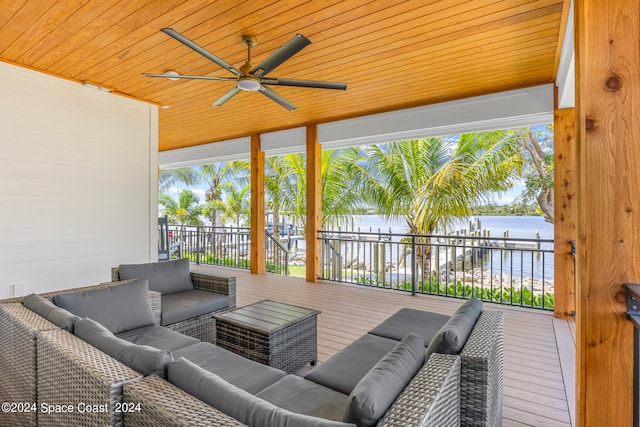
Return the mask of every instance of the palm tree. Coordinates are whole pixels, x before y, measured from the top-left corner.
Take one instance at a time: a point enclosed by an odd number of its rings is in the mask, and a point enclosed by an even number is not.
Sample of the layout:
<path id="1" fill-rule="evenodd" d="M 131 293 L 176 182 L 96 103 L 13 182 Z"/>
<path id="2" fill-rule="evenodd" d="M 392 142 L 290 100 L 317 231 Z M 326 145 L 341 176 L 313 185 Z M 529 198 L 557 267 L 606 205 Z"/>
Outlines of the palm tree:
<path id="1" fill-rule="evenodd" d="M 323 150 L 321 162 L 322 188 L 322 228 L 334 226 L 347 226 L 352 225 L 353 214 L 367 207 L 366 202 L 363 198 L 363 193 L 356 188 L 355 171 L 367 156 L 358 146 L 337 150 Z"/>
<path id="2" fill-rule="evenodd" d="M 170 196 L 166 195 L 160 195 L 159 202 L 165 209 L 164 211 L 170 223 L 186 225 L 201 225 L 202 223 L 200 216 L 202 212 L 202 206 L 197 203 L 199 203 L 199 199 L 195 193 L 190 190 L 186 189 L 179 192 L 179 197 L 177 201 Z"/>
<path id="3" fill-rule="evenodd" d="M 280 233 L 280 217 L 283 212 L 287 213 L 291 221 L 304 223 L 305 218 L 306 174 L 305 170 L 306 156 L 299 153 L 265 158 L 265 193 L 267 200 L 267 207 L 273 212 L 273 238 L 279 241 Z"/>
<path id="4" fill-rule="evenodd" d="M 355 211 L 365 206 L 360 193 L 354 190 L 353 180 L 351 176 L 352 164 L 363 156 L 358 148 L 348 148 L 340 150 L 323 150 L 321 161 L 322 191 L 322 228 L 333 225 L 343 225 L 349 222 Z M 280 215 L 285 212 L 292 221 L 305 224 L 306 218 L 306 156 L 302 154 L 289 154 L 281 156 L 266 158 L 265 191 L 269 201 L 267 206 L 273 211 L 274 237 L 279 236 Z"/>
<path id="5" fill-rule="evenodd" d="M 250 185 L 245 185 L 244 187 L 240 188 L 232 182 L 228 181 L 223 184 L 223 190 L 226 195 L 226 203 L 222 210 L 225 219 L 229 220 L 235 223 L 237 227 L 248 226 L 251 209 L 250 204 Z"/>
<path id="6" fill-rule="evenodd" d="M 469 216 L 473 205 L 496 191 L 503 191 L 511 187 L 522 166 L 522 160 L 516 141 L 501 131 L 461 135 L 456 144 L 453 140 L 438 137 L 404 141 L 363 147 L 362 151 L 365 158 L 355 163 L 351 172 L 357 183 L 357 191 L 382 215 L 388 219 L 398 216 L 404 217 L 411 234 L 429 235 L 439 227 L 446 226 L 454 219 Z M 416 258 L 418 266 L 423 272 L 430 261 L 430 238 L 422 236 L 417 239 Z"/>
<path id="7" fill-rule="evenodd" d="M 210 212 L 213 226 L 220 226 L 219 206 L 223 201 L 223 190 L 222 186 L 225 181 L 233 181 L 242 186 L 246 185 L 249 179 L 250 165 L 245 161 L 232 161 L 225 163 L 205 164 L 200 167 L 200 179 L 205 182 L 208 186 L 206 193 L 206 201 L 210 208 Z"/>
<path id="8" fill-rule="evenodd" d="M 453 219 L 471 216 L 471 206 L 482 201 L 487 201 L 497 192 L 502 192 L 511 188 L 519 176 L 523 166 L 523 160 L 517 139 L 503 130 L 481 133 L 463 134 L 452 150 L 450 160 L 437 165 L 432 174 L 420 187 L 412 206 L 414 221 L 420 232 L 427 234 L 432 232 L 438 227 L 449 225 Z"/>
<path id="9" fill-rule="evenodd" d="M 188 186 L 195 185 L 199 182 L 200 179 L 198 171 L 190 167 L 185 167 L 183 168 L 159 170 L 159 183 L 161 192 L 168 190 L 173 185 L 179 183 L 183 183 Z"/>

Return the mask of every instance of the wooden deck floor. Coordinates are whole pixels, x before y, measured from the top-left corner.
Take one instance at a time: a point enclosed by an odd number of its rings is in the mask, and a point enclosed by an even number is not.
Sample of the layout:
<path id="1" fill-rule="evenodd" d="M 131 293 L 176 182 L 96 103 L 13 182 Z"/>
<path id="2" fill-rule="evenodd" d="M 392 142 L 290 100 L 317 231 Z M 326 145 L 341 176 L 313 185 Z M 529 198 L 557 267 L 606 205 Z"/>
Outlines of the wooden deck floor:
<path id="1" fill-rule="evenodd" d="M 574 415 L 574 384 L 575 344 L 570 323 L 553 318 L 551 313 L 528 309 L 485 304 L 485 309 L 503 311 L 505 315 L 504 402 L 504 426 L 571 426 Z M 402 307 L 409 307 L 451 315 L 464 301 L 451 298 L 435 297 L 422 295 L 413 297 L 406 293 L 358 286 L 329 283 L 309 283 L 303 279 L 269 274 L 253 275 L 245 271 L 204 266 L 193 266 L 193 270 L 200 269 L 237 276 L 237 305 L 241 306 L 264 299 L 271 299 L 323 310 L 318 319 L 318 350 L 320 363 L 327 359 Z"/>

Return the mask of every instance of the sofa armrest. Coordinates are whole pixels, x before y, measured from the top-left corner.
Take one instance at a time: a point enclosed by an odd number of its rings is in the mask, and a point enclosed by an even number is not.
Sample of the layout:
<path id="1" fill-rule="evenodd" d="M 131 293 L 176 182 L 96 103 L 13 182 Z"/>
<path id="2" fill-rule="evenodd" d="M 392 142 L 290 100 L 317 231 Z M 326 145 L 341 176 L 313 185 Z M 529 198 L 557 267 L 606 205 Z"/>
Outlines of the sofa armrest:
<path id="1" fill-rule="evenodd" d="M 155 375 L 152 375 L 141 380 L 125 384 L 123 399 L 126 402 L 140 403 L 139 408 L 133 407 L 133 411 L 129 411 L 124 414 L 124 425 L 151 426 L 210 426 L 229 427 L 244 426 L 244 424 L 226 415 Z"/>
<path id="2" fill-rule="evenodd" d="M 461 425 L 488 426 L 500 425 L 502 421 L 503 393 L 503 358 L 504 336 L 504 315 L 501 311 L 486 311 L 482 312 L 460 354 L 461 360 Z"/>
<path id="3" fill-rule="evenodd" d="M 117 405 L 122 402 L 122 388 L 124 383 L 141 378 L 141 375 L 82 340 L 64 330 L 41 332 L 37 337 L 37 370 L 38 420 L 40 425 L 107 425 L 111 426 L 122 425 L 122 412 L 117 411 Z M 63 412 L 47 413 L 40 407 L 43 403 L 47 405 L 60 405 L 65 408 L 70 404 L 74 412 Z M 93 409 L 91 412 L 79 413 L 83 408 Z"/>
<path id="4" fill-rule="evenodd" d="M 191 272 L 191 277 L 194 289 L 219 293 L 229 297 L 229 309 L 232 309 L 236 307 L 236 278 L 229 276 L 215 276 L 210 274 L 199 272 Z"/>
<path id="5" fill-rule="evenodd" d="M 0 395 L 4 401 L 19 402 L 36 402 L 36 353 L 36 338 L 39 333 L 50 330 L 59 330 L 59 327 L 19 303 L 0 303 L 0 364 L 2 371 L 0 378 Z M 35 425 L 37 414 L 33 412 L 8 412 L 2 414 L 2 419 L 9 425 Z"/>
<path id="6" fill-rule="evenodd" d="M 376 426 L 381 427 L 411 426 L 416 427 L 428 426 L 449 427 L 456 427 L 460 425 L 460 357 L 455 355 L 433 354 L 409 384 L 403 391 Z"/>
<path id="7" fill-rule="evenodd" d="M 148 292 L 149 300 L 153 314 L 157 324 L 161 324 L 161 293 L 156 291 L 149 290 Z"/>
<path id="8" fill-rule="evenodd" d="M 112 267 L 111 270 L 111 281 L 114 282 L 120 281 L 119 268 L 117 267 Z"/>

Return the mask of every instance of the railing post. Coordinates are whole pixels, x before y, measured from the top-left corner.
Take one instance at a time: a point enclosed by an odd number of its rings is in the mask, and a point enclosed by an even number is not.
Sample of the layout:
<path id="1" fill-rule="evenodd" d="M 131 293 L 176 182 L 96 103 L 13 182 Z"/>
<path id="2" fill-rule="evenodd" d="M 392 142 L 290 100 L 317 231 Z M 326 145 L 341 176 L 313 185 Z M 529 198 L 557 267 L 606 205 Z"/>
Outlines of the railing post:
<path id="1" fill-rule="evenodd" d="M 200 265 L 200 226 L 197 226 L 196 231 L 196 264 Z"/>
<path id="2" fill-rule="evenodd" d="M 411 290 L 412 296 L 416 296 L 416 276 L 417 272 L 416 265 L 416 236 L 412 234 L 411 239 L 412 254 L 411 257 Z"/>

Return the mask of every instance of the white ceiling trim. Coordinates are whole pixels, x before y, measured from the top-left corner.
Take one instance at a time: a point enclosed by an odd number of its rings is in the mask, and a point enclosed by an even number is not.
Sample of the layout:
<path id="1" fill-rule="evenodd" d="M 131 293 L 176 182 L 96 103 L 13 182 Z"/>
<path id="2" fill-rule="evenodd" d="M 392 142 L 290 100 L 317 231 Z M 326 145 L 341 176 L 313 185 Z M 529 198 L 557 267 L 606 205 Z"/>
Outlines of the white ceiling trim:
<path id="1" fill-rule="evenodd" d="M 568 13 L 565 31 L 556 80 L 556 85 L 558 89 L 558 108 L 573 108 L 575 105 L 575 76 L 574 53 L 574 8 L 573 1 L 571 1 Z"/>
<path id="2" fill-rule="evenodd" d="M 324 124 L 318 126 L 318 139 L 324 148 L 332 148 L 403 140 L 408 139 L 449 135 L 535 125 L 553 122 L 553 84 L 504 92 L 460 100 L 362 117 Z"/>
<path id="3" fill-rule="evenodd" d="M 306 152 L 306 128 L 301 127 L 281 131 L 266 133 L 261 135 L 261 148 L 265 153 L 266 157 L 292 153 Z"/>
<path id="4" fill-rule="evenodd" d="M 437 104 L 355 118 L 318 125 L 318 139 L 324 148 L 333 148 L 395 141 L 409 139 L 502 129 L 551 123 L 553 119 L 554 101 L 553 84 L 544 85 Z M 246 137 L 181 149 L 159 152 L 159 165 L 163 169 L 250 158 L 250 138 Z M 306 151 L 306 128 L 295 128 L 282 131 L 268 133 L 261 135 L 261 147 L 267 156 L 278 155 Z"/>
<path id="5" fill-rule="evenodd" d="M 251 141 L 250 137 L 244 137 L 231 140 L 166 151 L 158 152 L 158 161 L 160 169 L 167 169 L 229 161 L 242 159 L 246 160 L 250 159 Z"/>

